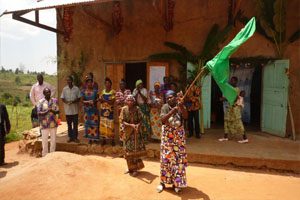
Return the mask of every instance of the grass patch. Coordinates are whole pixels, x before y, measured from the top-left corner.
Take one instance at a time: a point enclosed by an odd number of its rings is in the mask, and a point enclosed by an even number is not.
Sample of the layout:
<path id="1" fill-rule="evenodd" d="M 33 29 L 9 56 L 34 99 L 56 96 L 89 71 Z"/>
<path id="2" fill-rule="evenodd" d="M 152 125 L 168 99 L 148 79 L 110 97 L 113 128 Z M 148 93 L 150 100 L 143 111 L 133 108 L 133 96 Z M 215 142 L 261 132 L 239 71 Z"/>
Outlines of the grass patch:
<path id="1" fill-rule="evenodd" d="M 31 105 L 31 103 L 28 97 L 28 95 L 30 92 L 31 86 L 37 82 L 36 78 L 36 74 L 17 74 L 10 72 L 1 72 L 0 75 L 0 99 L 4 93 L 8 93 L 13 97 L 17 96 L 21 99 L 21 104 L 27 104 Z M 55 87 L 56 89 L 57 87 L 57 76 L 55 75 L 49 75 L 45 74 L 44 77 L 44 81 L 49 83 Z M 6 100 L 2 99 L 3 103 L 4 102 Z"/>
<path id="2" fill-rule="evenodd" d="M 12 133 L 11 133 L 7 135 L 6 136 L 6 143 L 13 142 L 14 141 L 18 141 L 22 139 L 23 139 L 23 137 L 21 133 L 18 133 L 14 132 Z"/>
<path id="3" fill-rule="evenodd" d="M 30 118 L 32 107 L 32 103 L 28 97 L 29 91 L 30 93 L 31 86 L 37 82 L 36 78 L 36 74 L 31 73 L 29 74 L 21 74 L 23 73 L 16 74 L 12 72 L 7 71 L 5 72 L 0 72 L 0 102 L 6 104 L 9 116 L 11 123 L 11 129 L 10 133 L 6 136 L 7 142 L 16 141 L 22 139 L 22 131 L 28 130 L 32 128 L 31 120 Z M 52 75 L 44 74 L 44 81 L 49 83 L 57 88 L 57 75 Z M 11 107 L 13 101 L 17 96 L 19 100 L 17 107 Z M 9 95 L 9 99 L 2 96 Z"/>
<path id="4" fill-rule="evenodd" d="M 23 138 L 22 133 L 26 130 L 28 130 L 32 128 L 31 119 L 30 119 L 32 107 L 27 107 L 21 106 L 13 107 L 9 105 L 7 105 L 7 109 L 9 116 L 11 124 L 11 129 L 10 133 L 6 136 L 6 141 L 8 142 L 17 141 Z"/>

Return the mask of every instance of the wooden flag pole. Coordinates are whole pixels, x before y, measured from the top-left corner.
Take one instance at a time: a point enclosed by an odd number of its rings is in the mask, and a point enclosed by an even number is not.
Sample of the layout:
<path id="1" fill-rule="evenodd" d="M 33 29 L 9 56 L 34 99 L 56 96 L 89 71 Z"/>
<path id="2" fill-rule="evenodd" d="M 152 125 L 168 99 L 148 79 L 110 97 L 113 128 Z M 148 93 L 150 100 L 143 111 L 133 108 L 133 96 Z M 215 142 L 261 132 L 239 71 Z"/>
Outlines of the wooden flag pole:
<path id="1" fill-rule="evenodd" d="M 182 98 L 183 99 L 186 97 L 192 86 L 196 83 L 197 79 L 199 79 L 201 75 L 205 72 L 205 68 L 203 67 L 202 66 L 201 70 L 190 85 L 189 86 L 185 93 L 184 94 Z"/>
<path id="2" fill-rule="evenodd" d="M 202 67 L 200 72 L 197 75 L 193 81 L 189 86 L 182 98 L 183 100 L 187 95 L 189 91 L 190 91 L 192 87 L 205 71 L 205 69 L 206 68 Z M 203 114 L 203 106 L 202 106 L 201 106 L 200 115 L 200 128 L 201 133 L 204 133 Z M 200 102 L 201 104 L 202 105 L 202 99 L 200 96 Z M 201 96 L 202 94 L 202 87 L 201 89 Z"/>
<path id="3" fill-rule="evenodd" d="M 203 109 L 202 94 L 202 86 L 201 84 L 201 88 L 200 101 L 201 108 L 200 111 L 200 130 L 201 134 L 204 134 L 204 116 Z"/>

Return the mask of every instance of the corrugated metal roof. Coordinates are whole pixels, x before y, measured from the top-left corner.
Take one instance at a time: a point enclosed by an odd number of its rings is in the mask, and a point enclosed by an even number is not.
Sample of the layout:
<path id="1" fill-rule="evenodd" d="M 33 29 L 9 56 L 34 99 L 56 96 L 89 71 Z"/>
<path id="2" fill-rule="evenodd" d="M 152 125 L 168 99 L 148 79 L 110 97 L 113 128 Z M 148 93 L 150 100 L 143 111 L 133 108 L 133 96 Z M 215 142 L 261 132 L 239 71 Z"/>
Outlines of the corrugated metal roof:
<path id="1" fill-rule="evenodd" d="M 100 3 L 111 2 L 115 0 L 43 0 L 39 2 L 34 2 L 21 8 L 18 8 L 20 7 L 14 9 L 12 8 L 5 10 L 3 14 L 9 14 L 21 11 L 29 11 L 38 10 L 55 8 L 62 7 L 72 6 L 79 5 L 84 5 L 96 3 Z"/>

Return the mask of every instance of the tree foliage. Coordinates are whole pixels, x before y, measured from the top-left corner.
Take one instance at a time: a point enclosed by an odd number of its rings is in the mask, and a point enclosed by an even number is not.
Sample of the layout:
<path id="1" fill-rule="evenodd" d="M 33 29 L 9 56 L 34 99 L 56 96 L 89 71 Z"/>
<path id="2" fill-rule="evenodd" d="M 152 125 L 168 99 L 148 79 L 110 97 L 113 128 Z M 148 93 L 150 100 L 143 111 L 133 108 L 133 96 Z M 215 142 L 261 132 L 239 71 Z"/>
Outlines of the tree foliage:
<path id="1" fill-rule="evenodd" d="M 257 22 L 257 32 L 264 36 L 267 39 L 273 43 L 277 53 L 277 57 L 282 58 L 287 45 L 294 42 L 300 38 L 300 28 L 287 39 L 286 38 L 286 8 L 287 0 L 256 0 Z M 249 18 L 243 15 L 240 16 L 240 21 L 246 24 Z"/>
<path id="2" fill-rule="evenodd" d="M 220 29 L 219 25 L 214 24 L 211 28 L 207 36 L 202 49 L 199 54 L 195 54 L 184 46 L 173 42 L 164 42 L 164 45 L 168 47 L 174 51 L 168 52 L 164 52 L 150 55 L 148 59 L 155 60 L 175 60 L 182 66 L 180 74 L 181 74 L 181 81 L 185 80 L 186 76 L 186 68 L 188 62 L 193 63 L 194 69 L 188 71 L 190 77 L 195 77 L 205 64 L 209 60 L 213 58 L 214 56 L 220 49 L 219 45 L 224 42 L 227 38 L 233 26 L 228 24 L 224 29 Z"/>

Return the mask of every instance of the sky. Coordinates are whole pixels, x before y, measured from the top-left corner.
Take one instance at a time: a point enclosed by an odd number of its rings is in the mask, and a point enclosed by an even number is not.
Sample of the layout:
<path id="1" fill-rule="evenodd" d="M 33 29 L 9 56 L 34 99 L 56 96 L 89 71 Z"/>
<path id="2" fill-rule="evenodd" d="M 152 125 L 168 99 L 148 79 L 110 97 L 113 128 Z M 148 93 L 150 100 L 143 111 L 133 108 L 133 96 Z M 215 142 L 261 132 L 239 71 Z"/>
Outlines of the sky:
<path id="1" fill-rule="evenodd" d="M 20 68 L 21 66 L 25 67 L 25 71 L 35 71 L 39 72 L 44 71 L 48 74 L 54 74 L 57 72 L 56 57 L 56 33 L 39 28 L 16 20 L 12 19 L 12 14 L 7 14 L 0 17 L 0 67 L 2 66 L 6 69 L 13 69 Z M 3 12 L 3 11 L 26 6 L 36 1 L 37 0 L 0 0 L 0 16 Z M 42 23 L 54 27 L 56 26 L 56 13 L 54 9 L 40 11 L 40 23 Z M 34 11 L 23 16 L 29 19 L 33 19 Z"/>

